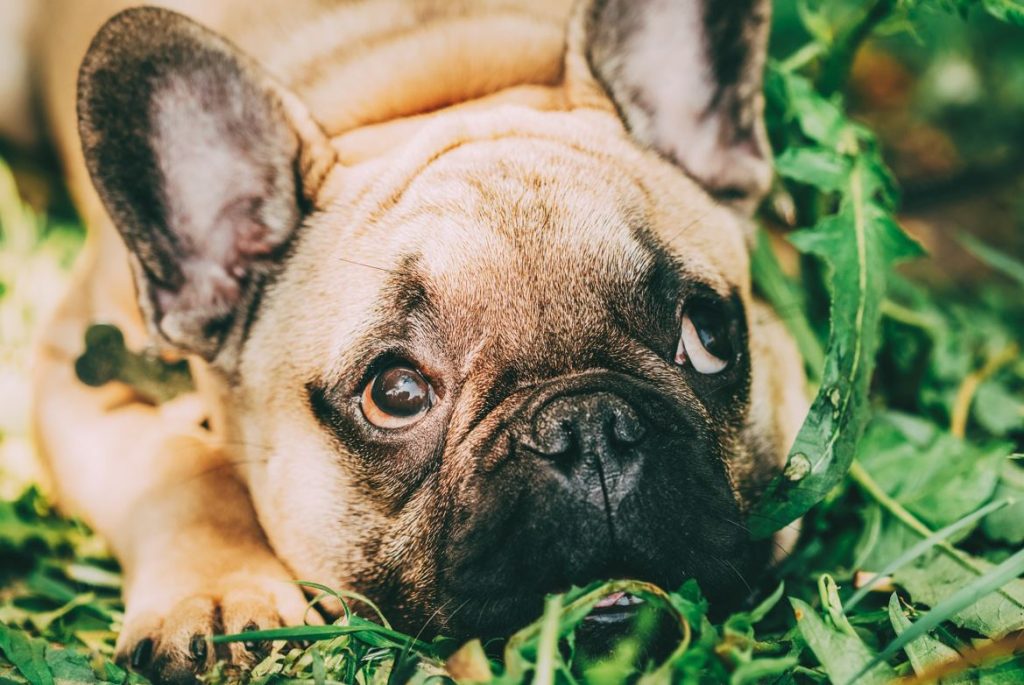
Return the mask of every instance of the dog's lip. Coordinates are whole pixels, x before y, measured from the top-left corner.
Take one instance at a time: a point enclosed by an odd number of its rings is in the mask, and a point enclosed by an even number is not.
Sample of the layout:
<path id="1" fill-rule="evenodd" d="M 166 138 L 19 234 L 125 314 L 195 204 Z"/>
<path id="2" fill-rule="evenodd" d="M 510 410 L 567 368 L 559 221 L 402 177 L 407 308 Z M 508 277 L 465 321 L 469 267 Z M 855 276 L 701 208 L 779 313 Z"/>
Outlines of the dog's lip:
<path id="1" fill-rule="evenodd" d="M 624 591 L 619 591 L 605 596 L 595 604 L 592 610 L 586 617 L 587 621 L 599 623 L 612 623 L 626 620 L 634 616 L 639 607 L 644 603 L 643 599 Z"/>
<path id="2" fill-rule="evenodd" d="M 594 608 L 603 608 L 615 606 L 627 606 L 642 603 L 642 599 L 624 591 L 618 591 L 610 594 L 604 597 L 595 604 Z"/>

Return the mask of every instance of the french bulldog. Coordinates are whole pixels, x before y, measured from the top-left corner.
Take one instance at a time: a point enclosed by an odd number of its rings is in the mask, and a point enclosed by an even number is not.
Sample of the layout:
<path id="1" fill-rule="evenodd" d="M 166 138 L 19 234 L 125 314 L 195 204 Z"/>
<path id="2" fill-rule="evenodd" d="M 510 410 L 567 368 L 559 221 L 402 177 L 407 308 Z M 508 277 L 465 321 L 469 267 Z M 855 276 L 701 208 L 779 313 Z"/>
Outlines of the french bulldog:
<path id="1" fill-rule="evenodd" d="M 120 8 L 109 2 L 56 3 L 42 60 L 47 110 L 73 195 L 90 231 L 70 289 L 42 338 L 35 375 L 34 424 L 61 504 L 104 534 L 124 568 L 126 613 L 117 648 L 122 660 L 162 681 L 191 681 L 220 656 L 242 664 L 255 658 L 241 642 L 218 654 L 204 636 L 313 620 L 297 578 L 365 594 L 403 630 L 464 636 L 505 634 L 538 615 L 544 595 L 597 579 L 632 576 L 673 588 L 692 577 L 715 602 L 745 596 L 747 581 L 769 565 L 770 544 L 750 540 L 746 523 L 751 507 L 780 467 L 806 409 L 801 361 L 781 322 L 753 294 L 749 270 L 750 218 L 772 177 L 760 95 L 769 21 L 767 0 L 370 0 L 289 2 L 180 0 L 165 7 Z M 87 327 L 100 321 L 118 326 L 131 346 L 188 358 L 197 391 L 157 406 L 124 384 L 86 387 L 73 371 Z"/>

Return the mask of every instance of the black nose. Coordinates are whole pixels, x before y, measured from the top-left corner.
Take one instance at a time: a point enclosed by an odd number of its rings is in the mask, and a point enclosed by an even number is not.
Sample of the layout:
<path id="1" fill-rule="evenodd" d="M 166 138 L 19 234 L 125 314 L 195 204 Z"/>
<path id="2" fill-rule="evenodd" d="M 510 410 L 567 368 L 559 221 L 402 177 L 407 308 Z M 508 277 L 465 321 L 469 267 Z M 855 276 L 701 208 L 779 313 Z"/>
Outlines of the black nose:
<path id="1" fill-rule="evenodd" d="M 520 443 L 537 453 L 565 467 L 571 467 L 580 461 L 589 461 L 596 458 L 609 466 L 631 460 L 635 451 L 631 448 L 642 440 L 646 431 L 643 421 L 631 405 L 618 395 L 607 391 L 559 397 L 544 404 L 534 415 L 530 432 L 520 437 Z"/>

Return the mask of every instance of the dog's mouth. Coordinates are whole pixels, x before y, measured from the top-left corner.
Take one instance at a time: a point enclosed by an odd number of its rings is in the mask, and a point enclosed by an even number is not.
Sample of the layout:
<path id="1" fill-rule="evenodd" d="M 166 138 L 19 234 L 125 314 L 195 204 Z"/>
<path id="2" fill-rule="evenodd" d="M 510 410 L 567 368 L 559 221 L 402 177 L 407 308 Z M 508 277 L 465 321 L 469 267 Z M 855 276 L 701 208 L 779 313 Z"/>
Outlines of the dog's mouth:
<path id="1" fill-rule="evenodd" d="M 630 641 L 635 649 L 636 666 L 650 660 L 662 662 L 678 644 L 681 634 L 675 617 L 647 601 L 627 591 L 618 591 L 603 597 L 576 629 L 576 654 L 583 664 L 599 662 L 614 657 L 618 646 L 625 640 Z"/>
<path id="2" fill-rule="evenodd" d="M 592 623 L 605 624 L 614 624 L 632 619 L 643 604 L 644 600 L 627 592 L 621 591 L 607 595 L 598 602 L 587 616 L 585 620 Z"/>

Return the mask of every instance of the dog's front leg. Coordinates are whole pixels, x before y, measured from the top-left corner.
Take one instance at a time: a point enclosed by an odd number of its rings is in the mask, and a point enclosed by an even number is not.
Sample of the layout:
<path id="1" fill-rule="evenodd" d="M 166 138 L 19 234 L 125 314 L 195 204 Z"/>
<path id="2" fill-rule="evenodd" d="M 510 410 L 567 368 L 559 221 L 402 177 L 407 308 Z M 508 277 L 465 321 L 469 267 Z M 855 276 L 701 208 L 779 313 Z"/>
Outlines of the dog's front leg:
<path id="1" fill-rule="evenodd" d="M 304 596 L 266 543 L 243 484 L 238 479 L 229 459 L 212 444 L 210 433 L 199 426 L 203 412 L 196 395 L 181 397 L 159 408 L 140 402 L 128 387 L 116 383 L 91 389 L 75 378 L 74 365 L 87 326 L 96 320 L 118 324 L 130 342 L 146 338 L 134 301 L 125 249 L 102 213 L 98 211 L 73 284 L 51 324 L 45 330 L 36 365 L 34 415 L 38 440 L 54 479 L 61 506 L 82 517 L 109 540 L 124 569 L 126 613 L 118 647 L 119 657 L 161 680 L 192 681 L 216 656 L 204 637 L 214 632 L 230 632 L 302 621 L 305 607 Z M 243 663 L 254 658 L 241 643 L 234 643 L 226 656 Z"/>
<path id="2" fill-rule="evenodd" d="M 235 643 L 217 655 L 205 638 L 212 633 L 231 633 L 303 622 L 306 605 L 303 596 L 280 561 L 270 551 L 254 515 L 244 485 L 233 476 L 230 465 L 224 464 L 218 453 L 195 436 L 180 435 L 146 447 L 152 451 L 141 457 L 165 465 L 176 462 L 150 483 L 152 490 L 130 505 L 119 531 L 119 546 L 126 569 L 125 597 L 127 613 L 118 651 L 136 667 L 170 680 L 189 680 L 207 669 L 215 657 L 229 657 L 234 663 L 251 663 L 259 654 L 259 648 L 247 649 L 243 643 Z"/>

